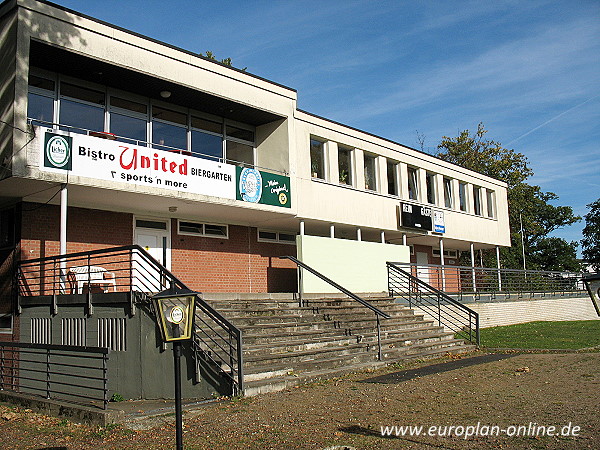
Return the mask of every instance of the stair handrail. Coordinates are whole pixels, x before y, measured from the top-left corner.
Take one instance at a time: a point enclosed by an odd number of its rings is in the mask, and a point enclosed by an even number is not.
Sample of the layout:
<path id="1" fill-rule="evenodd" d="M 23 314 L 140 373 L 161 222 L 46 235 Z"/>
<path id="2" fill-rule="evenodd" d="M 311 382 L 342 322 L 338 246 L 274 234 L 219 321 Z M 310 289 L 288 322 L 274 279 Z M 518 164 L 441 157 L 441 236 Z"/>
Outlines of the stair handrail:
<path id="1" fill-rule="evenodd" d="M 376 315 L 378 344 L 378 360 L 382 359 L 381 339 L 380 318 L 389 319 L 392 317 L 391 316 L 363 299 L 324 275 L 295 257 L 291 256 L 280 256 L 279 259 L 288 259 L 298 266 L 299 270 L 303 269 L 306 270 L 318 278 L 327 283 L 349 297 L 372 311 Z M 299 290 L 300 296 L 302 290 L 299 285 Z M 300 300 L 302 307 L 302 297 L 301 295 Z"/>
<path id="2" fill-rule="evenodd" d="M 462 311 L 467 314 L 469 319 L 467 340 L 473 343 L 473 323 L 475 327 L 475 341 L 476 345 L 480 345 L 480 337 L 479 314 L 475 311 L 415 276 L 402 269 L 395 263 L 391 262 L 387 262 L 388 274 L 388 287 L 389 295 L 393 297 L 396 292 L 401 293 L 401 291 L 395 291 L 391 274 L 392 272 L 398 275 L 404 276 L 408 281 L 409 307 L 412 307 L 412 300 L 411 295 L 415 292 L 419 295 L 418 302 L 423 302 L 422 291 L 428 292 L 436 296 L 437 300 L 437 308 L 435 304 L 432 306 L 436 309 L 438 324 L 452 330 L 452 324 L 442 320 L 443 314 L 452 315 L 448 312 L 442 313 L 440 306 L 442 300 Z M 463 331 L 459 330 L 454 333 L 459 334 Z M 422 289 L 415 289 L 416 285 Z M 416 308 L 422 306 L 415 304 Z"/>

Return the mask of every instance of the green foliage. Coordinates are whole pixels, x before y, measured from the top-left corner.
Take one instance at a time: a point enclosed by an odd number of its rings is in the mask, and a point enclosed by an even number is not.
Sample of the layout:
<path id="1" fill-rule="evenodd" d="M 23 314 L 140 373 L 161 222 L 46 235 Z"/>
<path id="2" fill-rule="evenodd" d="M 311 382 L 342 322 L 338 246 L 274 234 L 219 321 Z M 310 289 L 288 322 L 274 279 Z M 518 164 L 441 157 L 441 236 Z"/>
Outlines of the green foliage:
<path id="1" fill-rule="evenodd" d="M 586 224 L 583 230 L 583 241 L 582 239 L 583 255 L 584 259 L 593 266 L 595 271 L 600 271 L 600 198 L 587 206 L 590 210 L 588 214 L 585 215 L 585 220 Z"/>
<path id="2" fill-rule="evenodd" d="M 483 346 L 493 348 L 545 349 L 578 349 L 600 346 L 600 321 L 596 320 L 585 321 L 545 322 L 534 322 L 505 326 L 486 328 L 480 329 L 481 342 Z"/>
<path id="3" fill-rule="evenodd" d="M 200 56 L 207 58 L 211 60 L 217 61 L 225 65 L 230 67 L 234 67 L 232 63 L 232 59 L 230 57 L 219 60 L 218 60 L 216 56 L 212 51 L 209 50 L 204 53 L 200 53 Z M 247 70 L 246 66 L 245 68 L 239 70 L 245 71 Z"/>
<path id="4" fill-rule="evenodd" d="M 114 392 L 110 399 L 110 402 L 121 402 L 125 400 L 125 399 L 121 394 Z"/>
<path id="5" fill-rule="evenodd" d="M 531 185 L 526 182 L 533 174 L 526 156 L 513 150 L 504 148 L 496 141 L 484 139 L 487 132 L 481 122 L 474 136 L 467 129 L 454 138 L 444 136 L 438 147 L 437 157 L 502 181 L 507 182 L 507 194 L 512 248 L 501 248 L 501 261 L 504 268 L 523 268 L 521 229 L 520 225 L 522 220 L 527 269 L 553 270 L 549 267 L 575 267 L 572 260 L 574 244 L 559 238 L 547 238 L 549 234 L 556 229 L 573 224 L 582 219 L 574 215 L 571 206 L 555 206 L 551 203 L 559 198 L 553 192 L 543 192 L 539 186 Z M 490 267 L 495 266 L 495 252 L 486 251 L 481 255 L 484 265 Z M 561 251 L 566 251 L 565 257 L 568 262 L 562 263 L 556 260 Z"/>

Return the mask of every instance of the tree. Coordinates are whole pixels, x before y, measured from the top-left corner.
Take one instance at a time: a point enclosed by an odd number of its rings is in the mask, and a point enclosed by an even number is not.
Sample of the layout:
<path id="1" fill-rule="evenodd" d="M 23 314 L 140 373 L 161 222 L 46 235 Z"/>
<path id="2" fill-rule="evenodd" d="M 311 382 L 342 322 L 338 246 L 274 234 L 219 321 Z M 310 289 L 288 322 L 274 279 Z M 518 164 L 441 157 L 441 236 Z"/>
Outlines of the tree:
<path id="1" fill-rule="evenodd" d="M 586 206 L 590 209 L 589 213 L 584 216 L 586 224 L 583 230 L 583 235 L 584 237 L 582 241 L 583 252 L 583 256 L 586 261 L 591 264 L 595 271 L 600 271 L 600 198 Z"/>
<path id="2" fill-rule="evenodd" d="M 210 59 L 210 60 L 217 61 L 227 66 L 232 67 L 233 67 L 232 60 L 230 57 L 219 60 L 218 60 L 216 56 L 212 51 L 209 50 L 204 53 L 200 53 L 200 56 Z M 247 67 L 244 68 L 239 70 L 246 71 Z"/>
<path id="3" fill-rule="evenodd" d="M 523 241 L 525 248 L 527 269 L 558 267 L 552 256 L 564 251 L 572 253 L 572 244 L 560 238 L 547 238 L 548 234 L 559 228 L 573 224 L 582 219 L 574 214 L 570 206 L 554 206 L 550 202 L 557 200 L 558 196 L 551 192 L 543 192 L 539 186 L 531 185 L 526 182 L 533 174 L 526 156 L 511 149 L 506 149 L 498 142 L 484 138 L 487 132 L 480 122 L 477 131 L 473 136 L 468 130 L 463 131 L 455 138 L 444 136 L 438 147 L 437 157 L 502 181 L 506 182 L 512 247 L 501 249 L 501 260 L 504 266 L 510 268 L 522 268 Z M 483 258 L 485 266 L 495 266 L 495 252 L 484 252 Z M 523 236 L 521 236 L 521 222 L 523 226 Z"/>
<path id="4" fill-rule="evenodd" d="M 535 252 L 531 256 L 533 264 L 542 270 L 555 271 L 568 271 L 577 272 L 581 271 L 581 264 L 577 257 L 577 251 L 578 243 L 575 241 L 570 243 L 561 238 L 555 237 L 543 237 L 536 243 Z"/>

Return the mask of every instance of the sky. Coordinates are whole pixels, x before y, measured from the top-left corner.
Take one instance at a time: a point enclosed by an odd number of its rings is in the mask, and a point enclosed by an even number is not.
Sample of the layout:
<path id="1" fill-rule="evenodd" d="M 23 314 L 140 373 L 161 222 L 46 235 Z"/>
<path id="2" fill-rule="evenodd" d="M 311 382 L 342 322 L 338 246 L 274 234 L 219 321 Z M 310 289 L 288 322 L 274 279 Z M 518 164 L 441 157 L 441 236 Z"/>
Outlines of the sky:
<path id="1" fill-rule="evenodd" d="M 560 196 L 553 204 L 571 206 L 577 216 L 587 214 L 586 205 L 600 198 L 600 0 L 389 1 L 383 0 L 267 0 L 263 1 L 139 0 L 56 0 L 57 4 L 199 54 L 210 50 L 219 58 L 231 57 L 234 66 L 298 91 L 298 108 L 415 148 L 421 148 L 418 135 L 423 137 L 425 150 L 434 153 L 443 136 L 456 137 L 463 129 L 475 132 L 480 121 L 488 130 L 486 137 L 525 155 L 535 175 L 527 181 Z M 569 241 L 580 241 L 584 221 L 553 233 Z"/>

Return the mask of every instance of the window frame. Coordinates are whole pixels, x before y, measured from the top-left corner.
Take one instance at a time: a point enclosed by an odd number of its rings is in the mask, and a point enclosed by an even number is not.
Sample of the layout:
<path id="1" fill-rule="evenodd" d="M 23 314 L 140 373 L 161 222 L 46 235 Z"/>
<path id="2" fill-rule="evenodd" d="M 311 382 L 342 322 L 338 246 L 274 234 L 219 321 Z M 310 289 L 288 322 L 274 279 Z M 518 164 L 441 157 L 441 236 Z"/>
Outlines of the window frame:
<path id="1" fill-rule="evenodd" d="M 433 205 L 436 204 L 436 185 L 435 174 L 431 172 L 426 172 L 425 176 L 426 184 L 426 202 Z"/>
<path id="2" fill-rule="evenodd" d="M 316 137 L 310 136 L 309 146 L 310 168 L 310 175 L 311 179 L 316 180 L 321 180 L 326 181 L 327 177 L 327 171 L 326 160 L 327 162 L 326 153 L 326 145 L 327 141 Z M 318 143 L 322 145 L 320 151 L 322 178 L 318 172 L 313 172 L 313 141 Z"/>
<path id="3" fill-rule="evenodd" d="M 460 181 L 459 182 L 459 210 L 463 212 L 468 212 L 467 188 L 467 183 Z"/>
<path id="4" fill-rule="evenodd" d="M 419 183 L 418 168 L 411 166 L 407 166 L 407 187 L 408 199 L 418 201 L 419 195 Z M 412 189 L 410 188 L 412 184 Z"/>
<path id="5" fill-rule="evenodd" d="M 293 236 L 293 233 L 281 231 L 277 231 L 266 229 L 257 229 L 257 242 L 274 243 L 292 245 L 296 245 L 296 240 L 291 241 L 287 240 L 281 240 L 280 237 L 281 234 Z M 272 233 L 276 234 L 276 239 L 262 238 L 260 236 L 261 232 L 266 233 Z"/>
<path id="6" fill-rule="evenodd" d="M 490 189 L 486 189 L 487 211 L 487 217 L 494 219 L 496 218 L 496 195 L 495 191 Z"/>
<path id="7" fill-rule="evenodd" d="M 202 237 L 220 239 L 229 239 L 229 227 L 227 224 L 223 224 L 208 222 L 198 222 L 193 220 L 177 219 L 177 235 L 187 236 Z M 189 223 L 203 226 L 202 227 L 202 233 L 196 233 L 188 231 L 181 231 L 181 223 Z M 211 226 L 220 227 L 224 227 L 225 235 L 221 235 L 206 233 L 206 225 Z"/>
<path id="8" fill-rule="evenodd" d="M 353 148 L 341 145 L 338 145 L 338 181 L 340 185 L 350 186 L 354 186 L 354 178 L 353 157 Z M 345 182 L 341 180 L 342 173 L 341 169 L 342 169 L 340 162 L 341 162 L 340 155 L 343 152 L 347 154 L 348 172 L 347 177 L 347 181 Z"/>
<path id="9" fill-rule="evenodd" d="M 378 159 L 377 155 L 369 153 L 364 153 L 363 159 L 364 175 L 365 185 L 365 189 L 372 192 L 377 192 L 379 186 L 377 161 Z M 368 187 L 367 182 L 367 161 L 372 161 L 373 179 L 373 187 Z"/>
<path id="10" fill-rule="evenodd" d="M 483 189 L 479 186 L 473 186 L 473 214 L 477 216 L 481 216 L 483 215 L 482 206 L 481 189 Z"/>
<path id="11" fill-rule="evenodd" d="M 453 204 L 453 198 L 452 179 L 445 177 L 443 177 L 444 200 L 444 206 L 447 208 L 451 209 Z"/>

